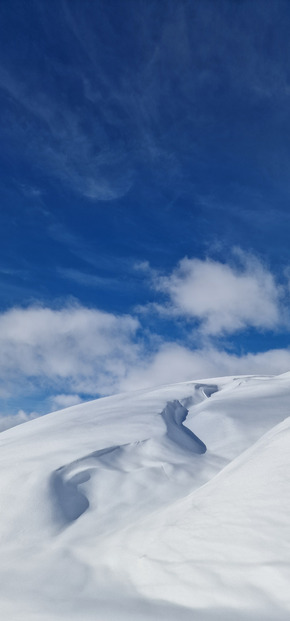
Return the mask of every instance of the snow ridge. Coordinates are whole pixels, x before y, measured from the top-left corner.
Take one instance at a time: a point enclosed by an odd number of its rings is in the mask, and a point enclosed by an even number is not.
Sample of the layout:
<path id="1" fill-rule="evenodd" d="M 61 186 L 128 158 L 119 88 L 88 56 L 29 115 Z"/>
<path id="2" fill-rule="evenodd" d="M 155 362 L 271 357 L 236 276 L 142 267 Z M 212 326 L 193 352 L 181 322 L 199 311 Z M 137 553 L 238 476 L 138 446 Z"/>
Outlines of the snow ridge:
<path id="1" fill-rule="evenodd" d="M 290 374 L 276 377 L 256 377 L 220 378 L 179 384 L 102 399 L 63 410 L 0 433 L 0 533 L 1 547 L 0 570 L 0 618 L 16 621 L 119 621 L 183 620 L 212 621 L 216 619 L 288 621 L 290 613 L 289 583 L 290 575 L 289 499 L 290 439 Z"/>
<path id="2" fill-rule="evenodd" d="M 206 445 L 189 429 L 183 425 L 188 415 L 188 410 L 177 400 L 168 403 L 162 412 L 161 415 L 166 424 L 167 430 L 166 434 L 169 439 L 170 440 L 183 448 L 183 449 L 192 451 L 193 453 L 202 454 L 206 452 Z"/>

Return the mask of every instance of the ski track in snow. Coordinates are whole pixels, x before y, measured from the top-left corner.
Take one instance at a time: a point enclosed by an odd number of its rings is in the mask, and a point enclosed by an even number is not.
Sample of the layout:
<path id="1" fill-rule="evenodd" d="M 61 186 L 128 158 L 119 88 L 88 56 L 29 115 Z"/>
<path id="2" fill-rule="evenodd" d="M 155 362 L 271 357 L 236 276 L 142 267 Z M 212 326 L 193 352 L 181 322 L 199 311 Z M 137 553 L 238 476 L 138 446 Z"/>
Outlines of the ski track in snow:
<path id="1" fill-rule="evenodd" d="M 107 398 L 69 408 L 0 433 L 0 614 L 4 621 L 177 621 L 250 621 L 288 621 L 290 614 L 289 582 L 290 578 L 289 494 L 290 442 L 290 373 L 275 377 L 231 377 L 184 383 Z"/>

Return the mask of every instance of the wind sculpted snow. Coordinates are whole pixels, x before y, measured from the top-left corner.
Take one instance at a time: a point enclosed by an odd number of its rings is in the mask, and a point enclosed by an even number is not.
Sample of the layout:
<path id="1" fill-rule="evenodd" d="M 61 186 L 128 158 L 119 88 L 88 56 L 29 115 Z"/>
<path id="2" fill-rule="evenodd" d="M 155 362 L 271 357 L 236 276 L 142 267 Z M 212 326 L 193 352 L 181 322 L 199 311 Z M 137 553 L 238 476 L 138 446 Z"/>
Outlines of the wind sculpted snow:
<path id="1" fill-rule="evenodd" d="M 1 507 L 0 608 L 1 618 L 16 621 L 69 621 L 128 621 L 166 620 L 197 621 L 262 619 L 266 621 L 289 619 L 290 538 L 288 524 L 290 501 L 288 476 L 290 431 L 288 415 L 290 398 L 290 374 L 278 377 L 259 377 L 221 378 L 180 384 L 106 398 L 72 407 L 0 433 L 0 491 Z"/>
<path id="2" fill-rule="evenodd" d="M 141 515 L 163 504 L 163 499 L 172 498 L 178 468 L 183 476 L 180 486 L 184 493 L 192 488 L 192 477 L 185 469 L 196 463 L 192 456 L 204 454 L 207 446 L 183 424 L 189 412 L 177 399 L 168 403 L 160 414 L 166 426 L 163 434 L 155 438 L 148 438 L 144 440 L 98 450 L 58 469 L 52 474 L 51 485 L 56 509 L 64 527 L 77 519 L 90 507 L 90 503 L 84 491 L 84 483 L 91 481 L 95 489 L 94 498 L 100 500 L 96 508 L 97 518 L 107 512 L 109 508 L 117 515 L 116 527 L 120 526 L 123 517 L 129 518 L 133 510 L 135 518 L 139 506 Z M 99 499 L 100 491 L 103 487 L 103 480 L 106 480 L 106 493 Z M 169 464 L 173 461 L 170 471 L 172 476 L 169 476 Z M 109 520 L 112 528 L 113 521 Z M 191 455 L 185 455 L 189 451 Z"/>

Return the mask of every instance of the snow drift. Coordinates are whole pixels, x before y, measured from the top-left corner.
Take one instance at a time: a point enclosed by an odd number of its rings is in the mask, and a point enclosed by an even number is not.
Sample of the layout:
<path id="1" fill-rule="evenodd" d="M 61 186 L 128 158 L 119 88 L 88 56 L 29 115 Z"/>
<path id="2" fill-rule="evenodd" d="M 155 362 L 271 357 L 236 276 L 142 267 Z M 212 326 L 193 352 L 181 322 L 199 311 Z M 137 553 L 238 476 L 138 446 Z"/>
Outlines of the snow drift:
<path id="1" fill-rule="evenodd" d="M 72 407 L 0 433 L 0 541 L 0 618 L 16 621 L 88 620 L 94 621 L 199 620 L 289 620 L 290 539 L 289 531 L 290 491 L 289 487 L 290 445 L 290 374 L 275 377 L 232 377 L 185 383 L 110 397 Z"/>

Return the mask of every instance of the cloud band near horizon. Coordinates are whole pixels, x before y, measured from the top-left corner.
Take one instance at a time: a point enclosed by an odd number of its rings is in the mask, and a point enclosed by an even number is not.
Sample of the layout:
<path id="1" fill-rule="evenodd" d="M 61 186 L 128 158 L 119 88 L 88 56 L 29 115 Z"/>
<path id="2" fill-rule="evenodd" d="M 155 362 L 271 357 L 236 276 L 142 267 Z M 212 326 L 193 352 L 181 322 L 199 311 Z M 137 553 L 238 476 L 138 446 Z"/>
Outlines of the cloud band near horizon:
<path id="1" fill-rule="evenodd" d="M 147 312 L 119 315 L 76 304 L 65 305 L 57 309 L 36 305 L 25 308 L 11 308 L 0 314 L 0 370 L 2 379 L 0 393 L 3 403 L 2 414 L 11 415 L 10 398 L 27 399 L 42 390 L 45 411 L 65 407 L 89 398 L 158 385 L 215 376 L 242 374 L 280 374 L 290 369 L 290 351 L 287 347 L 264 352 L 249 351 L 240 356 L 229 350 L 222 337 L 251 328 L 257 330 L 288 330 L 285 320 L 286 311 L 285 302 L 286 288 L 277 283 L 272 273 L 255 258 L 240 252 L 236 263 L 226 264 L 214 260 L 183 259 L 169 276 L 159 275 L 147 266 L 145 273 L 160 299 L 153 310 L 167 315 L 174 321 L 183 316 L 189 336 L 183 342 L 166 338 L 149 330 L 146 324 Z M 13 422 L 23 422 L 25 415 L 22 408 Z M 36 416 L 35 411 L 27 417 Z"/>

